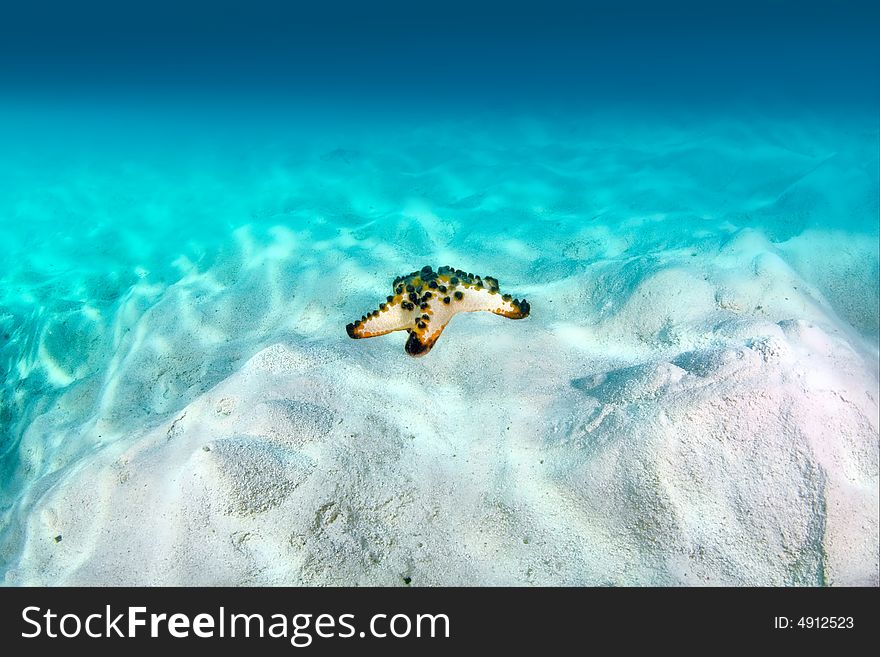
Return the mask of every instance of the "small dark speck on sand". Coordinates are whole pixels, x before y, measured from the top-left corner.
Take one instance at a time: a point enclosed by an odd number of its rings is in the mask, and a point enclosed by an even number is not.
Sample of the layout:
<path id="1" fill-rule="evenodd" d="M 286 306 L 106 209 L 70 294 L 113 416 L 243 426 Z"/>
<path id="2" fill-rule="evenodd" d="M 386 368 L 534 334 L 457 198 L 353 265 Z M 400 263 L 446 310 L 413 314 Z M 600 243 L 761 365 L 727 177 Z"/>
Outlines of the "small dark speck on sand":
<path id="1" fill-rule="evenodd" d="M 56 543 L 60 543 L 62 540 L 62 536 L 61 534 L 54 536 L 54 540 Z"/>
<path id="2" fill-rule="evenodd" d="M 403 580 L 406 585 L 410 585 L 411 583 L 411 578 L 407 576 L 402 578 L 404 579 Z"/>

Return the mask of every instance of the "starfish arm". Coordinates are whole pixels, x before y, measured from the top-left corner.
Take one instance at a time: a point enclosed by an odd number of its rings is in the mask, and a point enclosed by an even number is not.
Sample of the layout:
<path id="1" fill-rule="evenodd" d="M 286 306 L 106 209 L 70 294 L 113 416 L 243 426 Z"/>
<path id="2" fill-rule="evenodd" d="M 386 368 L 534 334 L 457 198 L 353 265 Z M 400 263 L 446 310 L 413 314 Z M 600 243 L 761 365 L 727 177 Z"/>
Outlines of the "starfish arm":
<path id="1" fill-rule="evenodd" d="M 456 290 L 462 293 L 462 299 L 456 299 L 453 293 L 449 307 L 452 313 L 485 311 L 513 319 L 521 319 L 528 316 L 531 307 L 525 300 L 521 301 L 485 288 L 477 288 L 470 286 L 461 286 Z"/>
<path id="2" fill-rule="evenodd" d="M 405 352 L 411 356 L 418 357 L 426 355 L 433 347 L 445 327 L 441 326 L 434 331 L 429 338 L 418 332 L 411 331 L 408 339 L 405 345 Z"/>
<path id="3" fill-rule="evenodd" d="M 396 331 L 412 327 L 414 322 L 413 313 L 402 306 L 402 300 L 398 295 L 392 302 L 380 305 L 380 309 L 375 310 L 352 323 L 347 325 L 346 329 L 349 336 L 355 339 L 374 337 Z"/>

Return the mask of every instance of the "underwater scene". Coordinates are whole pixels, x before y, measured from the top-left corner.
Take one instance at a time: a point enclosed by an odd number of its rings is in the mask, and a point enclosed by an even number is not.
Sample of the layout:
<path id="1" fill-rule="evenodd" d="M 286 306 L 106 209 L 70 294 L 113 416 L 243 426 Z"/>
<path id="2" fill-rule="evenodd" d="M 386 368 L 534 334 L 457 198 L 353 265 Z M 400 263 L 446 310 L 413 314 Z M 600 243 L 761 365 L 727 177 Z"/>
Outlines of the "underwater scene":
<path id="1" fill-rule="evenodd" d="M 875 585 L 879 584 L 880 134 L 874 101 L 741 94 L 728 103 L 719 85 L 697 97 L 651 94 L 607 84 L 522 88 L 507 74 L 491 87 L 445 75 L 438 103 L 422 84 L 408 98 L 402 81 L 345 96 L 307 85 L 309 97 L 237 94 L 234 84 L 207 92 L 64 92 L 10 83 L 0 101 L 0 569 L 4 585 L 661 585 Z"/>

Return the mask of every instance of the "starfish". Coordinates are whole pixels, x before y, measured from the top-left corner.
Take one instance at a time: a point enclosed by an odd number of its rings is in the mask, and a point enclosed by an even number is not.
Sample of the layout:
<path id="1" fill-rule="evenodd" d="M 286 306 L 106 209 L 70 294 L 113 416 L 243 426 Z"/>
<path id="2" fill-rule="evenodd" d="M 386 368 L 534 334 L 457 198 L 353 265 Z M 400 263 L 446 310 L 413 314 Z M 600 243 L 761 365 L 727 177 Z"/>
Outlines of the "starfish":
<path id="1" fill-rule="evenodd" d="M 429 265 L 420 270 L 393 280 L 393 292 L 379 307 L 346 327 L 348 335 L 355 339 L 373 337 L 404 329 L 410 334 L 404 349 L 410 356 L 422 356 L 429 352 L 453 316 L 459 312 L 486 311 L 512 319 L 521 319 L 529 316 L 530 304 L 525 300 L 512 299 L 510 295 L 500 293 L 498 280 L 489 276 L 483 277 L 448 267 L 441 267 L 435 273 Z"/>

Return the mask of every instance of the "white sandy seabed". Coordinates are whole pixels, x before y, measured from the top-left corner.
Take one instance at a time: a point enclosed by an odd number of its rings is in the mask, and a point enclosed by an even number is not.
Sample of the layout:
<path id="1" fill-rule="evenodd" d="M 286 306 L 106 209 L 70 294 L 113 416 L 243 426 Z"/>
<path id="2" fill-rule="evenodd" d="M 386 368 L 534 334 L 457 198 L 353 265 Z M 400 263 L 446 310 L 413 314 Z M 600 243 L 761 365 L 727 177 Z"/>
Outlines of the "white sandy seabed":
<path id="1" fill-rule="evenodd" d="M 69 376 L 56 404 L 27 427 L 19 450 L 35 476 L 6 516 L 4 559 L 6 584 L 583 585 L 878 585 L 878 248 L 875 234 L 809 227 L 764 230 L 735 212 L 690 221 L 686 210 L 651 215 L 623 209 L 589 221 L 564 209 L 534 208 L 535 220 L 507 228 L 473 222 L 496 199 L 460 191 L 468 201 L 452 209 L 414 202 L 395 217 L 342 227 L 304 228 L 280 221 L 263 239 L 244 227 L 233 232 L 226 257 L 205 268 L 181 259 L 179 280 L 163 288 L 140 281 L 112 309 L 112 358 L 98 375 Z M 455 317 L 429 356 L 415 360 L 403 353 L 404 333 L 351 342 L 342 327 L 383 300 L 393 278 L 426 264 L 449 265 L 500 278 L 502 290 L 531 301 L 532 317 L 517 322 L 481 313 Z M 778 189 L 759 189 L 778 206 L 799 193 L 812 203 L 817 157 L 803 162 L 804 179 L 775 179 Z M 848 210 L 876 214 L 876 190 L 869 181 Z M 729 195 L 729 177 L 719 172 L 717 186 Z M 217 361 L 235 364 L 211 378 Z M 594 178 L 577 169 L 566 180 Z M 576 153 L 558 167 L 584 161 Z"/>

